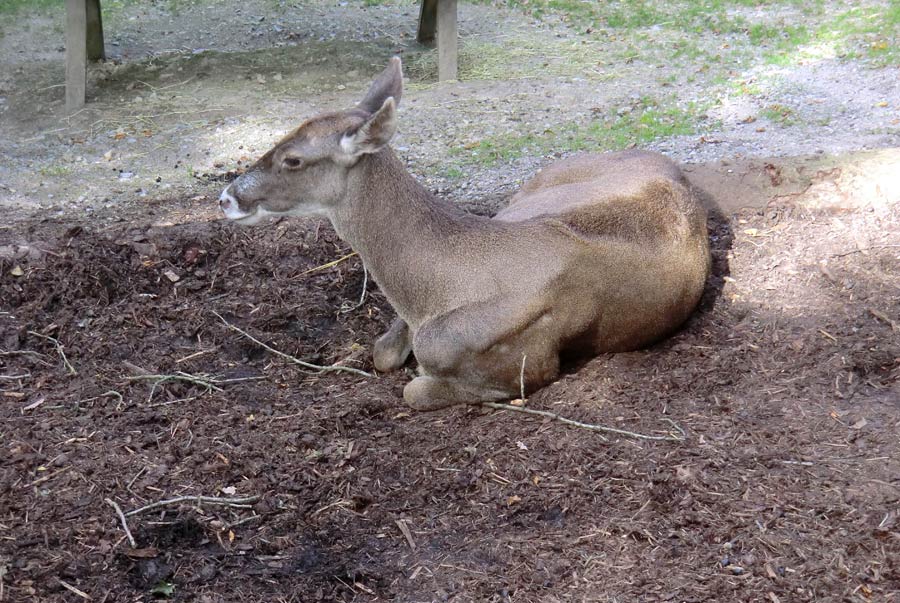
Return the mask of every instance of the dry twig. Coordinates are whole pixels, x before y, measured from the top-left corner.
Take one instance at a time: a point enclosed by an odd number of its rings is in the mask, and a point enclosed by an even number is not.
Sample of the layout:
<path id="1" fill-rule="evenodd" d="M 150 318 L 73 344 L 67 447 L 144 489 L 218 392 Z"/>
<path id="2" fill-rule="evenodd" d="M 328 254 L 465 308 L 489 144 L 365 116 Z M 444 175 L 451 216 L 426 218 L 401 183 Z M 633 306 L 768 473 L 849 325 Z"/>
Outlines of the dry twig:
<path id="1" fill-rule="evenodd" d="M 33 331 L 29 331 L 27 333 L 54 343 L 57 351 L 61 358 L 70 375 L 77 375 L 77 372 L 69 362 L 63 350 L 63 346 L 58 339 Z"/>
<path id="2" fill-rule="evenodd" d="M 260 497 L 258 495 L 235 498 L 228 498 L 204 496 L 199 495 L 197 496 L 181 496 L 170 499 L 155 502 L 125 513 L 126 517 L 133 516 L 147 511 L 166 506 L 174 505 L 184 502 L 195 502 L 198 506 L 205 504 L 227 506 L 241 508 L 250 508 L 250 503 L 258 501 Z"/>
<path id="3" fill-rule="evenodd" d="M 312 273 L 318 271 L 330 268 L 339 264 L 344 261 L 353 257 L 357 255 L 357 252 L 352 252 L 337 259 L 327 263 L 307 270 L 298 274 L 297 277 Z"/>
<path id="4" fill-rule="evenodd" d="M 670 423 L 677 433 L 670 432 L 667 436 L 653 436 L 595 424 L 586 423 L 566 418 L 554 412 L 527 408 L 500 403 L 488 402 L 482 402 L 481 405 L 500 410 L 508 410 L 545 417 L 573 426 L 597 432 L 609 433 L 637 439 L 657 441 L 685 441 L 685 431 L 674 422 L 669 419 L 663 419 Z M 601 435 L 604 441 L 609 440 Z"/>
<path id="5" fill-rule="evenodd" d="M 92 597 L 86 593 L 62 580 L 57 578 L 58 583 L 66 589 L 78 596 L 88 601 L 92 600 Z"/>
<path id="6" fill-rule="evenodd" d="M 207 392 L 214 391 L 222 392 L 222 388 L 218 387 L 215 380 L 204 377 L 197 376 L 182 372 L 172 374 L 151 374 L 131 376 L 127 378 L 128 381 L 147 380 L 155 380 L 153 384 L 147 400 L 148 404 L 152 399 L 158 386 L 168 381 L 182 381 L 205 387 Z"/>
<path id="7" fill-rule="evenodd" d="M 239 333 L 270 352 L 302 367 L 322 373 L 323 372 L 341 371 L 371 378 L 375 376 L 370 373 L 350 367 L 335 365 L 323 366 L 317 365 L 303 361 L 273 348 L 252 336 L 238 327 L 228 322 L 218 313 L 214 311 L 212 313 L 229 328 Z"/>
<path id="8" fill-rule="evenodd" d="M 889 325 L 894 332 L 900 332 L 900 323 L 892 319 L 884 313 L 877 310 L 873 308 L 870 308 L 869 311 L 871 315 Z"/>
<path id="9" fill-rule="evenodd" d="M 16 380 L 23 379 L 31 377 L 31 373 L 23 373 L 25 374 L 9 375 L 0 375 L 0 380 Z"/>
<path id="10" fill-rule="evenodd" d="M 830 257 L 842 257 L 853 254 L 858 253 L 864 253 L 873 250 L 896 248 L 900 247 L 900 244 L 890 244 L 886 245 L 879 245 L 855 249 L 846 252 L 834 254 Z"/>
<path id="11" fill-rule="evenodd" d="M 131 548 L 138 548 L 135 540 L 129 529 L 125 516 L 119 505 L 114 501 L 109 498 L 104 498 L 106 503 L 113 507 L 120 521 L 130 544 Z"/>

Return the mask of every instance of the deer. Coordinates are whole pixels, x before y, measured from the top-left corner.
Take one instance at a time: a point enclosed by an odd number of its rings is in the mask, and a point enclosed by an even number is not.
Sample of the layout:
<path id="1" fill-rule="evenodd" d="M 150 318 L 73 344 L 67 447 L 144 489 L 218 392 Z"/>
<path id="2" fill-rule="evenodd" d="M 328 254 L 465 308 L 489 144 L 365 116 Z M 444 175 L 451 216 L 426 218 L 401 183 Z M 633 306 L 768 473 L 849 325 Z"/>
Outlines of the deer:
<path id="1" fill-rule="evenodd" d="M 218 202 L 225 218 L 242 225 L 255 224 L 270 216 L 315 216 L 327 218 L 340 238 L 351 246 L 398 316 L 373 345 L 374 369 L 383 373 L 403 369 L 412 353 L 418 364 L 417 374 L 403 389 L 403 401 L 416 410 L 435 410 L 458 404 L 495 402 L 529 394 L 558 379 L 563 361 L 642 349 L 674 333 L 686 322 L 700 301 L 711 265 L 706 210 L 676 164 L 661 154 L 636 149 L 579 155 L 553 162 L 530 179 L 493 218 L 471 214 L 430 192 L 410 174 L 388 144 L 397 130 L 404 75 L 399 57 L 393 57 L 355 108 L 316 115 L 285 136 L 222 192 Z"/>

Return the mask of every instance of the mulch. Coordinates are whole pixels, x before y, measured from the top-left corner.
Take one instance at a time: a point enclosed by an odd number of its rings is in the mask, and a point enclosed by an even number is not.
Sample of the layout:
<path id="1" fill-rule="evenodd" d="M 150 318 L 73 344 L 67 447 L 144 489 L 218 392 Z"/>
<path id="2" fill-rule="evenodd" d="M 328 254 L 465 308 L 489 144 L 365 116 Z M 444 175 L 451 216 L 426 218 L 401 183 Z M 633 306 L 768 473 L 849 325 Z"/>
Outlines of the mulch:
<path id="1" fill-rule="evenodd" d="M 470 406 L 433 413 L 414 413 L 401 403 L 405 374 L 376 377 L 304 371 L 229 328 L 217 315 L 275 349 L 309 362 L 371 370 L 371 343 L 393 317 L 385 300 L 366 277 L 357 256 L 317 269 L 351 252 L 323 222 L 295 220 L 244 229 L 212 220 L 166 225 L 32 220 L 0 232 L 0 601 L 468 601 L 791 602 L 900 601 L 900 247 L 900 208 L 880 207 L 835 214 L 784 205 L 740 213 L 713 225 L 716 271 L 701 309 L 679 334 L 645 351 L 594 358 L 529 398 L 527 405 L 579 420 L 652 435 L 670 433 L 672 421 L 687 433 L 682 443 L 600 435 L 543 418 Z M 127 517 L 137 546 L 132 548 L 108 499 L 127 511 L 177 496 L 259 497 L 241 507 L 184 500 Z"/>

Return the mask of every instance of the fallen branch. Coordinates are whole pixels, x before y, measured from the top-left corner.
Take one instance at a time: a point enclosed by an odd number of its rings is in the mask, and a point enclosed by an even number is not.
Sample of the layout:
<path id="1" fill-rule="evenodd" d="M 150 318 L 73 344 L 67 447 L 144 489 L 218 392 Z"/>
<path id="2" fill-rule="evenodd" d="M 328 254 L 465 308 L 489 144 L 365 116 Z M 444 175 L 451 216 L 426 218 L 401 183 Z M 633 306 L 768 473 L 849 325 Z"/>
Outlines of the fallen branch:
<path id="1" fill-rule="evenodd" d="M 197 376 L 182 372 L 172 374 L 154 374 L 138 375 L 126 378 L 128 381 L 147 380 L 155 380 L 153 384 L 147 400 L 148 404 L 152 399 L 158 386 L 168 381 L 182 381 L 205 387 L 207 392 L 214 391 L 222 392 L 223 390 L 215 384 L 215 380 L 204 377 Z"/>
<path id="2" fill-rule="evenodd" d="M 573 426 L 597 432 L 609 433 L 642 440 L 663 441 L 685 441 L 685 431 L 670 419 L 666 419 L 678 433 L 671 433 L 665 436 L 653 436 L 595 424 L 586 423 L 570 419 L 553 412 L 533 409 L 501 403 L 487 402 L 482 402 L 481 405 L 500 410 L 507 410 L 546 417 Z M 601 436 L 604 441 L 608 441 L 606 437 Z"/>
<path id="3" fill-rule="evenodd" d="M 257 495 L 237 498 L 227 498 L 203 496 L 181 496 L 170 499 L 155 502 L 123 514 L 127 517 L 133 516 L 147 511 L 166 506 L 174 505 L 184 502 L 195 502 L 198 506 L 202 504 L 220 505 L 241 508 L 250 508 L 250 503 L 256 502 L 261 498 Z"/>
<path id="4" fill-rule="evenodd" d="M 66 368 L 71 375 L 77 375 L 77 372 L 69 362 L 63 350 L 63 346 L 58 339 L 33 331 L 28 331 L 28 334 L 53 342 L 56 346 L 56 350 L 60 356 Z"/>
<path id="5" fill-rule="evenodd" d="M 375 377 L 371 373 L 350 367 L 337 365 L 321 366 L 306 362 L 289 355 L 269 346 L 238 327 L 226 321 L 221 315 L 214 311 L 211 313 L 216 316 L 219 320 L 229 328 L 239 333 L 270 352 L 302 367 L 319 372 L 319 373 L 326 372 L 342 371 L 370 378 Z"/>
<path id="6" fill-rule="evenodd" d="M 129 529 L 124 513 L 117 503 L 109 498 L 104 498 L 105 502 L 114 508 L 115 511 L 119 518 L 128 540 L 132 549 L 138 548 L 135 540 Z"/>

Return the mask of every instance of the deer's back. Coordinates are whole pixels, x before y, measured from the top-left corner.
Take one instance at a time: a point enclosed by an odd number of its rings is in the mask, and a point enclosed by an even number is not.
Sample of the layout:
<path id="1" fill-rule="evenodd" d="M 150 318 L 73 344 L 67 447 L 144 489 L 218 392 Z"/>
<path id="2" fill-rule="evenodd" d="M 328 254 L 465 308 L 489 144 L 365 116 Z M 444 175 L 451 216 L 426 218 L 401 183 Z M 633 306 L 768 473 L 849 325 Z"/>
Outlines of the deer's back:
<path id="1" fill-rule="evenodd" d="M 698 302 L 708 273 L 709 259 L 706 211 L 698 202 L 676 165 L 659 154 L 637 151 L 599 155 L 585 155 L 554 163 L 530 180 L 495 219 L 520 228 L 531 235 L 525 246 L 542 248 L 548 256 L 552 250 L 567 249 L 567 262 L 545 290 L 572 292 L 560 305 L 560 314 L 577 326 L 592 319 L 590 329 L 573 328 L 579 342 L 576 347 L 585 346 L 595 353 L 638 349 L 668 334 L 684 322 Z M 555 242 L 546 246 L 535 231 L 544 233 Z"/>
<path id="2" fill-rule="evenodd" d="M 669 159 L 656 153 L 635 150 L 617 153 L 581 155 L 551 164 L 526 183 L 511 200 L 509 206 L 497 214 L 495 219 L 506 222 L 516 222 L 539 217 L 551 218 L 562 222 L 576 234 L 587 239 L 608 238 L 645 243 L 677 241 L 686 237 L 705 236 L 705 211 L 696 201 L 677 166 Z"/>

